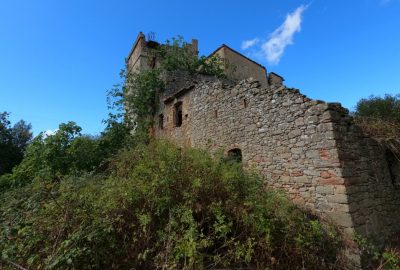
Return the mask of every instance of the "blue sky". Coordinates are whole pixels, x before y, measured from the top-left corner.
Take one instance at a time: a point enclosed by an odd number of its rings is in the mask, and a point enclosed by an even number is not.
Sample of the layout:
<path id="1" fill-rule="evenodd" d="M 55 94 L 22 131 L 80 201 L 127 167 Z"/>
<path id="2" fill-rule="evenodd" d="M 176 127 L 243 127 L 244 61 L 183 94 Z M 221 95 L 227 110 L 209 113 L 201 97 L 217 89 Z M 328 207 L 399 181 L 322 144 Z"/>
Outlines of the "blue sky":
<path id="1" fill-rule="evenodd" d="M 107 117 L 106 90 L 120 81 L 118 74 L 139 31 L 156 33 L 156 40 L 161 41 L 179 34 L 188 40 L 198 38 L 200 54 L 207 55 L 223 43 L 249 56 L 285 78 L 286 86 L 298 88 L 309 97 L 334 102 L 340 102 L 346 107 L 352 109 L 360 98 L 387 93 L 396 94 L 400 92 L 400 0 L 315 0 L 311 1 L 289 0 L 262 0 L 258 1 L 224 0 L 181 1 L 175 0 L 132 1 L 70 0 L 0 0 L 0 111 L 11 111 L 11 119 L 14 123 L 21 118 L 32 123 L 35 136 L 41 131 L 57 129 L 59 123 L 72 120 L 81 125 L 85 133 L 97 134 L 104 128 L 101 121 Z M 254 46 L 243 46 L 245 41 L 253 41 Z"/>

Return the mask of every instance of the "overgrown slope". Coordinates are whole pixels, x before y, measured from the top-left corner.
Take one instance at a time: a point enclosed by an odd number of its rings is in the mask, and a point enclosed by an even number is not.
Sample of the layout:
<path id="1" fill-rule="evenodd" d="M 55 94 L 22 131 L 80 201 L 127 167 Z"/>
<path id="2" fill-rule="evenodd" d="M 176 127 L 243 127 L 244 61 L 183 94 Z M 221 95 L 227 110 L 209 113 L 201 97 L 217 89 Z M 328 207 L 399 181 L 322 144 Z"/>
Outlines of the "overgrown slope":
<path id="1" fill-rule="evenodd" d="M 340 241 L 335 231 L 294 206 L 281 193 L 264 190 L 262 182 L 256 175 L 244 172 L 238 163 L 212 158 L 202 151 L 190 149 L 180 149 L 166 142 L 161 141 L 124 150 L 110 161 L 109 170 L 100 174 L 64 175 L 56 179 L 36 177 L 35 181 L 22 187 L 11 189 L 0 194 L 0 247 L 2 259 L 0 265 L 2 269 L 13 269 L 16 264 L 31 269 L 214 269 L 218 268 L 263 269 L 339 269 L 338 256 Z"/>

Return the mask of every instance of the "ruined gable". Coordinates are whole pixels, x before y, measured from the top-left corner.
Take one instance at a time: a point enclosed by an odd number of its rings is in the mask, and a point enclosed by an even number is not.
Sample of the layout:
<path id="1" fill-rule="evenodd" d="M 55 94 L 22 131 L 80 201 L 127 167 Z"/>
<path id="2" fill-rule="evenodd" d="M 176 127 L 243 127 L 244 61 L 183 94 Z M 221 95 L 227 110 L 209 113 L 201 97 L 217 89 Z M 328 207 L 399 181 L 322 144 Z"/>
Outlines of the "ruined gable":
<path id="1" fill-rule="evenodd" d="M 265 67 L 247 57 L 226 45 L 224 44 L 211 53 L 209 57 L 217 56 L 221 58 L 223 62 L 223 66 L 225 71 L 225 74 L 228 78 L 233 79 L 238 81 L 252 77 L 259 81 L 264 87 L 268 84 L 267 77 L 267 71 Z"/>

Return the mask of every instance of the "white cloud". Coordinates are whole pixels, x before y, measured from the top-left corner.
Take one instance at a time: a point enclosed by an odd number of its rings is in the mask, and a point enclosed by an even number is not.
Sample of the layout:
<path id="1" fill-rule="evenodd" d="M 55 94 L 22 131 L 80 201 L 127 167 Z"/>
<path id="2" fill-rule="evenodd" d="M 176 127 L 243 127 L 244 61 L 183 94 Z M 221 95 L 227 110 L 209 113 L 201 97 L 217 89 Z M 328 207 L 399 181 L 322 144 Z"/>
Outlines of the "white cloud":
<path id="1" fill-rule="evenodd" d="M 43 138 L 46 138 L 50 136 L 55 135 L 58 130 L 59 129 L 51 130 L 50 129 L 43 132 Z"/>
<path id="2" fill-rule="evenodd" d="M 278 64 L 287 46 L 293 44 L 293 37 L 296 32 L 300 32 L 301 29 L 302 17 L 303 12 L 307 9 L 308 5 L 300 5 L 294 12 L 287 14 L 284 22 L 271 34 L 267 40 L 261 41 L 257 38 L 250 40 L 243 41 L 241 47 L 243 51 L 258 44 L 258 43 L 262 43 L 247 54 L 266 60 L 269 64 L 274 65 Z"/>
<path id="3" fill-rule="evenodd" d="M 266 42 L 262 44 L 261 49 L 267 60 L 270 64 L 278 64 L 280 60 L 283 55 L 285 48 L 289 45 L 293 44 L 293 37 L 296 32 L 300 32 L 301 28 L 302 17 L 302 13 L 306 10 L 307 6 L 302 5 L 293 12 L 287 15 L 285 20 L 282 25 L 277 28 L 270 36 Z"/>
<path id="4" fill-rule="evenodd" d="M 252 47 L 258 43 L 259 41 L 259 39 L 257 38 L 253 38 L 255 39 L 243 41 L 241 45 L 241 49 L 244 50 L 248 49 L 248 48 Z"/>

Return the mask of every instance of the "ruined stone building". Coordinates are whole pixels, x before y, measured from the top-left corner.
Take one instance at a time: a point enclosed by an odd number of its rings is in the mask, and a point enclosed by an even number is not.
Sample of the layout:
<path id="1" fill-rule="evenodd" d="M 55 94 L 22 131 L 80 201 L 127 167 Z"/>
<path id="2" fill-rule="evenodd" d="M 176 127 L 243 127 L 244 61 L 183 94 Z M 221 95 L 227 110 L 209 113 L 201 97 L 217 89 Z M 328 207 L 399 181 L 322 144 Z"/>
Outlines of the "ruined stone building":
<path id="1" fill-rule="evenodd" d="M 329 218 L 349 233 L 355 232 L 381 240 L 400 230 L 400 161 L 395 154 L 376 140 L 364 134 L 354 123 L 347 110 L 338 103 L 328 103 L 308 98 L 297 90 L 284 86 L 282 77 L 272 72 L 268 73 L 266 68 L 225 45 L 223 45 L 212 54 L 217 54 L 224 60 L 234 64 L 238 68 L 228 76 L 230 80 L 222 80 L 211 76 L 197 75 L 190 75 L 180 72 L 171 72 L 166 78 L 166 89 L 158 98 L 157 111 L 155 115 L 153 132 L 156 137 L 171 139 L 178 144 L 211 150 L 224 149 L 225 153 L 243 161 L 244 166 L 256 168 L 264 176 L 268 185 L 285 190 L 294 202 Z M 143 33 L 139 35 L 128 58 L 128 69 L 132 71 L 150 68 L 146 56 L 146 49 L 154 45 L 152 41 L 147 41 Z M 197 54 L 197 41 L 193 40 L 190 45 Z"/>

